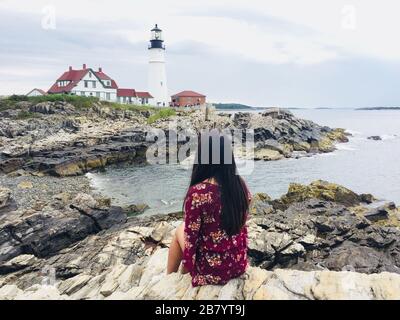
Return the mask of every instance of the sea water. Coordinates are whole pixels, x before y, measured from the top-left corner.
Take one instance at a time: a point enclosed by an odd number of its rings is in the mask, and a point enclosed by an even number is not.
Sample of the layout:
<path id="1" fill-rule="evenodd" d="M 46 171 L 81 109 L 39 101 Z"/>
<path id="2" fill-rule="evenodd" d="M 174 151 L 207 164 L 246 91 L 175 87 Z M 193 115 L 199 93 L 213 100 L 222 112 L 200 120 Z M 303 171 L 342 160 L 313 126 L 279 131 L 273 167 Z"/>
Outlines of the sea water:
<path id="1" fill-rule="evenodd" d="M 314 180 L 321 179 L 341 184 L 359 193 L 371 193 L 379 198 L 394 201 L 400 204 L 400 111 L 363 111 L 340 109 L 299 109 L 291 111 L 298 117 L 311 120 L 321 125 L 344 128 L 353 135 L 349 143 L 338 144 L 335 152 L 297 159 L 287 159 L 271 162 L 256 161 L 253 173 L 244 177 L 253 193 L 258 192 L 264 192 L 273 197 L 279 197 L 286 192 L 289 184 L 293 182 L 302 183 L 309 183 Z M 115 205 L 125 205 L 135 203 L 147 203 L 150 207 L 146 214 L 171 212 L 180 210 L 182 206 L 182 200 L 187 189 L 190 177 L 190 171 L 179 165 L 148 165 L 146 166 L 126 166 L 110 167 L 104 172 L 89 173 L 88 176 L 94 189 L 104 195 L 111 197 Z M 382 141 L 377 141 L 366 139 L 374 134 L 382 137 Z"/>

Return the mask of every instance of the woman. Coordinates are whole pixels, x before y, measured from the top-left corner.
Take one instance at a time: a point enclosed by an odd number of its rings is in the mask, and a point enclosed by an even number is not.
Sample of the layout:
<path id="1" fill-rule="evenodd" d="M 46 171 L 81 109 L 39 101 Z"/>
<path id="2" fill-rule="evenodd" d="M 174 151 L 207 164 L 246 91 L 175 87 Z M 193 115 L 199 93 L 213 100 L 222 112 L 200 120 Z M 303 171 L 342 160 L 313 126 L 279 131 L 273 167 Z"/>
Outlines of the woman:
<path id="1" fill-rule="evenodd" d="M 231 279 L 239 276 L 245 272 L 247 265 L 247 230 L 245 225 L 247 217 L 247 212 L 250 200 L 250 195 L 244 182 L 238 174 L 232 150 L 232 145 L 228 138 L 215 132 L 210 134 L 202 134 L 199 139 L 197 154 L 192 173 L 190 185 L 184 201 L 184 223 L 177 228 L 169 250 L 167 273 L 177 272 L 182 261 L 183 267 L 182 273 L 190 272 L 193 286 L 198 286 L 210 284 L 217 285 L 225 284 Z"/>

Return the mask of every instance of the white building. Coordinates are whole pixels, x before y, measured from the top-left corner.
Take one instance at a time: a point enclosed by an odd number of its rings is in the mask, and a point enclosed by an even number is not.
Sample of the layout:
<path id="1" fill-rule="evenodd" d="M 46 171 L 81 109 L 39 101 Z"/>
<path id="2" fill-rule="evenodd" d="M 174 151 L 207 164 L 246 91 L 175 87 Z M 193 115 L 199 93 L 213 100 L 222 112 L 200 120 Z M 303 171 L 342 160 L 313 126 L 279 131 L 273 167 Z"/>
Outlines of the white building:
<path id="1" fill-rule="evenodd" d="M 165 64 L 165 47 L 163 43 L 162 30 L 158 28 L 157 23 L 151 31 L 151 38 L 149 48 L 149 66 L 148 85 L 148 89 L 151 94 L 154 98 L 154 105 L 159 106 L 169 106 L 170 102 L 170 98 L 168 93 L 166 73 Z"/>
<path id="2" fill-rule="evenodd" d="M 27 96 L 40 96 L 47 95 L 47 93 L 43 90 L 36 88 L 34 88 L 34 89 L 30 91 L 30 92 L 25 95 Z"/>
<path id="3" fill-rule="evenodd" d="M 134 89 L 125 89 L 119 88 L 117 84 L 113 79 L 103 72 L 102 67 L 95 71 L 84 64 L 82 69 L 75 70 L 71 67 L 59 77 L 53 85 L 48 91 L 49 94 L 68 94 L 84 96 L 91 96 L 99 98 L 100 100 L 130 104 L 153 104 L 152 97 L 148 92 L 142 92 L 138 95 Z"/>

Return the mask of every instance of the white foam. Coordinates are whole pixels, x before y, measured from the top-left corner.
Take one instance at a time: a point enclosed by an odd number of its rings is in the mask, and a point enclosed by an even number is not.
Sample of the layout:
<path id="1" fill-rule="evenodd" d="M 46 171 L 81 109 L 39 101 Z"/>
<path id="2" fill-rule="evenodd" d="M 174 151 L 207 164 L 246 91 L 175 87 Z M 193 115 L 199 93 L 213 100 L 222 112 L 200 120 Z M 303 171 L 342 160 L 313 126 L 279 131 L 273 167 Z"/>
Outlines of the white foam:
<path id="1" fill-rule="evenodd" d="M 354 130 L 346 129 L 346 132 L 354 136 L 357 136 L 362 135 L 362 132 Z"/>
<path id="2" fill-rule="evenodd" d="M 337 150 L 349 151 L 353 151 L 358 150 L 351 145 L 344 143 L 340 143 L 342 144 L 337 144 L 336 146 Z"/>

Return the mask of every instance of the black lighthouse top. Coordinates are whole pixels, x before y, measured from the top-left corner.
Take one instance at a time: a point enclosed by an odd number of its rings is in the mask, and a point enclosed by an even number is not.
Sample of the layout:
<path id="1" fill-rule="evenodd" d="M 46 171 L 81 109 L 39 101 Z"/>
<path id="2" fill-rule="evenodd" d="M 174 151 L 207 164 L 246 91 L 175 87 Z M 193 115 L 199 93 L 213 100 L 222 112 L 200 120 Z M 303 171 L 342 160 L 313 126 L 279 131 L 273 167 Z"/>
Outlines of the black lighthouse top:
<path id="1" fill-rule="evenodd" d="M 158 28 L 158 26 L 156 23 L 155 26 L 151 31 L 151 37 L 150 44 L 148 48 L 151 49 L 156 48 L 160 48 L 165 50 L 165 46 L 163 44 L 162 34 L 162 30 Z"/>

